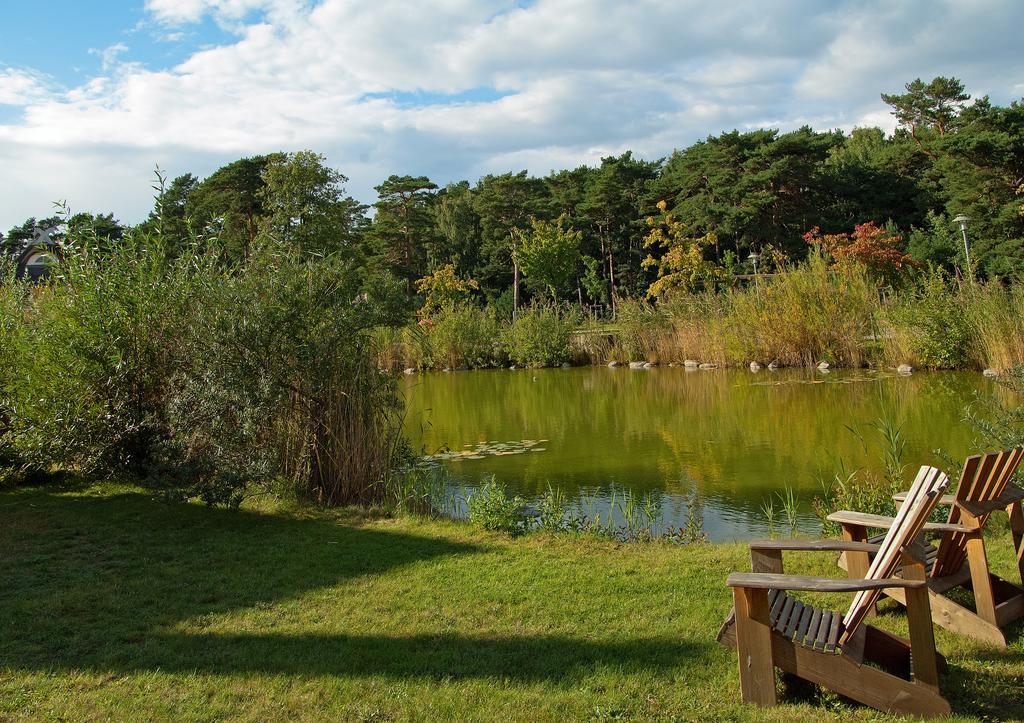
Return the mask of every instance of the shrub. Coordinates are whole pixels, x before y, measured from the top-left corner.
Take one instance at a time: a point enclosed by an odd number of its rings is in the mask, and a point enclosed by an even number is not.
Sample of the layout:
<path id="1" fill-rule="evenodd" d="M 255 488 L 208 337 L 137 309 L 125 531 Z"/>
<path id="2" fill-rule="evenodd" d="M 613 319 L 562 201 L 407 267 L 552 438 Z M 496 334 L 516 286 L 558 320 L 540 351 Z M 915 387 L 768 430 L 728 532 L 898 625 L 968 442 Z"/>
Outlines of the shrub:
<path id="1" fill-rule="evenodd" d="M 520 496 L 510 497 L 505 486 L 492 477 L 481 485 L 468 499 L 469 518 L 472 523 L 487 530 L 504 532 L 515 535 L 527 531 L 528 521 L 524 511 L 524 501 Z"/>
<path id="2" fill-rule="evenodd" d="M 108 473 L 124 469 L 140 474 L 155 456 L 157 445 L 171 433 L 165 413 L 170 381 L 181 358 L 182 342 L 194 304 L 193 291 L 196 275 L 204 268 L 202 259 L 174 260 L 166 253 L 158 238 L 135 232 L 100 256 L 90 238 L 71 238 L 63 261 L 50 284 L 37 290 L 27 312 L 27 322 L 21 338 L 18 368 L 19 384 L 11 386 L 12 417 L 10 435 L 14 445 L 27 464 L 41 469 L 52 465 Z"/>
<path id="3" fill-rule="evenodd" d="M 371 329 L 383 321 L 375 304 L 361 300 L 359 269 L 338 256 L 315 259 L 294 251 L 270 246 L 256 249 L 244 265 L 230 274 L 204 275 L 199 286 L 196 319 L 184 344 L 187 363 L 181 365 L 167 412 L 173 433 L 168 439 L 165 472 L 175 484 L 212 501 L 237 501 L 240 491 L 255 481 L 287 480 L 296 491 L 326 505 L 379 502 L 387 496 L 386 477 L 407 453 L 401 433 L 402 414 L 393 376 L 379 370 L 374 359 Z"/>
<path id="4" fill-rule="evenodd" d="M 579 322 L 578 314 L 567 308 L 550 305 L 535 304 L 520 310 L 518 316 L 507 330 L 505 337 L 509 358 L 519 366 L 536 367 L 556 366 L 570 361 L 572 339 Z"/>
<path id="5" fill-rule="evenodd" d="M 13 411 L 12 406 L 14 386 L 19 383 L 17 369 L 20 340 L 25 328 L 24 320 L 26 291 L 25 286 L 15 280 L 13 264 L 0 260 L 0 483 L 9 478 L 19 465 L 9 433 Z"/>
<path id="6" fill-rule="evenodd" d="M 501 336 L 499 324 L 489 309 L 481 309 L 469 303 L 449 303 L 433 319 L 433 325 L 426 331 L 430 348 L 430 357 L 421 366 L 428 368 L 488 367 L 499 364 L 504 357 L 500 341 Z"/>
<path id="7" fill-rule="evenodd" d="M 962 300 L 956 296 L 947 280 L 940 271 L 933 269 L 924 277 L 916 290 L 910 294 L 909 300 L 896 304 L 890 315 L 891 328 L 887 341 L 889 348 L 890 362 L 896 364 L 912 360 L 919 366 L 935 368 L 960 368 L 968 362 L 972 340 L 970 327 Z"/>

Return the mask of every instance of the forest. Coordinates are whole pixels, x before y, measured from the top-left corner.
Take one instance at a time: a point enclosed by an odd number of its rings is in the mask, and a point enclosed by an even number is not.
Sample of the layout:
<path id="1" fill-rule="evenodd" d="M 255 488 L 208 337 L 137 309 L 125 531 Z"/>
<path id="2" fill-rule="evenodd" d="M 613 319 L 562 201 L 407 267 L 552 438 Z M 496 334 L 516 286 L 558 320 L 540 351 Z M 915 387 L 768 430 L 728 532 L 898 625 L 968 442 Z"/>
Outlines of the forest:
<path id="1" fill-rule="evenodd" d="M 629 151 L 602 159 L 599 165 L 552 171 L 541 178 L 520 170 L 440 186 L 424 176 L 392 175 L 376 186 L 377 200 L 369 207 L 346 194 L 346 177 L 313 151 L 275 153 L 239 159 L 201 179 L 190 173 L 159 182 L 153 212 L 139 230 L 157 230 L 170 249 L 215 239 L 224 263 L 237 264 L 268 238 L 318 256 L 337 252 L 362 268 L 365 294 L 384 300 L 399 319 L 446 295 L 466 296 L 510 319 L 513 309 L 538 299 L 577 303 L 600 315 L 612 315 L 620 299 L 665 297 L 680 288 L 690 291 L 721 287 L 738 274 L 771 273 L 794 267 L 824 239 L 877 266 L 891 283 L 890 271 L 928 267 L 984 279 L 1013 279 L 1024 267 L 1024 104 L 998 106 L 985 97 L 972 99 L 958 79 L 938 77 L 929 82 L 913 80 L 900 92 L 882 95 L 900 125 L 891 136 L 876 128 L 819 131 L 737 130 L 710 136 L 661 159 L 642 160 Z M 17 256 L 38 226 L 55 228 L 57 237 L 87 232 L 106 244 L 117 244 L 127 229 L 110 213 L 68 213 L 44 219 L 29 218 L 0 240 L 5 255 Z M 970 270 L 955 216 L 969 216 Z"/>

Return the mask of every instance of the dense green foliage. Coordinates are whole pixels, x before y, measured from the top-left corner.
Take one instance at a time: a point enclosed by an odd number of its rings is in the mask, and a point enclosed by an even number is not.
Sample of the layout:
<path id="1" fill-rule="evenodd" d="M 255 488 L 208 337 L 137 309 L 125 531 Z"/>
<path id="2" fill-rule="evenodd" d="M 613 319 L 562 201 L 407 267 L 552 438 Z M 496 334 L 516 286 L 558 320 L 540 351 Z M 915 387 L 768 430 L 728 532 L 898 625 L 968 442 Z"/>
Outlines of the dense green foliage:
<path id="1" fill-rule="evenodd" d="M 45 285 L 29 288 L 6 275 L 0 285 L 0 331 L 3 335 L 0 384 L 0 451 L 15 471 L 78 471 L 109 475 L 129 473 L 176 494 L 235 505 L 254 487 L 281 483 L 324 504 L 379 501 L 389 496 L 387 483 L 406 455 L 393 377 L 378 370 L 373 354 L 372 329 L 389 322 L 390 298 L 401 294 L 394 284 L 367 288 L 365 257 L 341 232 L 352 204 L 340 194 L 340 178 L 311 153 L 278 156 L 267 164 L 257 196 L 270 213 L 261 219 L 253 237 L 244 240 L 244 256 L 239 258 L 215 236 L 196 236 L 187 225 L 181 238 L 161 216 L 126 233 L 119 243 L 109 244 L 92 228 L 70 226 L 61 243 L 61 261 Z"/>
<path id="2" fill-rule="evenodd" d="M 185 173 L 163 188 L 147 227 L 160 226 L 171 244 L 192 235 L 216 242 L 226 260 L 244 259 L 260 233 L 268 230 L 313 254 L 355 248 L 367 259 L 365 272 L 380 284 L 403 288 L 406 299 L 395 302 L 408 313 L 420 306 L 415 281 L 450 265 L 458 278 L 479 283 L 474 294 L 511 318 L 515 299 L 523 306 L 538 294 L 614 310 L 619 299 L 666 291 L 677 286 L 708 288 L 730 273 L 752 272 L 751 251 L 760 254 L 762 272 L 783 268 L 809 254 L 804 235 L 815 228 L 827 238 L 852 233 L 856 227 L 883 229 L 886 238 L 899 240 L 891 250 L 951 273 L 967 274 L 962 238 L 951 220 L 962 213 L 970 216 L 971 272 L 982 278 L 1008 278 L 1024 270 L 1024 103 L 994 107 L 986 97 L 972 101 L 958 80 L 939 77 L 928 83 L 915 80 L 901 93 L 883 95 L 901 126 L 889 138 L 877 128 L 819 132 L 806 127 L 784 133 L 770 129 L 725 132 L 652 162 L 635 159 L 630 152 L 604 158 L 599 164 L 532 177 L 525 171 L 483 176 L 478 182 L 460 181 L 441 188 L 426 177 L 392 175 L 379 185 L 372 220 L 363 205 L 343 193 L 345 177 L 312 152 L 278 153 L 236 160 L 202 180 Z M 116 243 L 124 231 L 110 215 L 79 214 L 70 221 Z M 9 233 L 3 244 L 12 256 L 25 246 L 37 221 L 31 219 Z M 662 243 L 649 240 L 652 218 L 667 229 Z M 58 226 L 59 217 L 37 222 L 41 226 Z"/>

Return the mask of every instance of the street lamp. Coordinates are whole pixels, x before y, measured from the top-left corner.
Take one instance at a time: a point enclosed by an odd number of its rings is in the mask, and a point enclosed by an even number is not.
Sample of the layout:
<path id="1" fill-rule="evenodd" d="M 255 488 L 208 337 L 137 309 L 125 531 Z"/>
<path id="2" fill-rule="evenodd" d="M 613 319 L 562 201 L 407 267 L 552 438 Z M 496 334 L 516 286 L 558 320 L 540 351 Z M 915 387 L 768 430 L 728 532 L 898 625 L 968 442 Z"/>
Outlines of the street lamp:
<path id="1" fill-rule="evenodd" d="M 760 255 L 756 251 L 752 251 L 748 257 L 748 259 L 752 261 L 755 279 L 755 289 L 759 292 L 758 274 L 757 265 Z"/>
<path id="2" fill-rule="evenodd" d="M 968 277 L 973 283 L 973 273 L 972 271 L 967 230 L 970 219 L 968 216 L 961 214 L 954 218 L 953 222 L 957 224 L 962 234 L 964 244 L 967 272 Z"/>

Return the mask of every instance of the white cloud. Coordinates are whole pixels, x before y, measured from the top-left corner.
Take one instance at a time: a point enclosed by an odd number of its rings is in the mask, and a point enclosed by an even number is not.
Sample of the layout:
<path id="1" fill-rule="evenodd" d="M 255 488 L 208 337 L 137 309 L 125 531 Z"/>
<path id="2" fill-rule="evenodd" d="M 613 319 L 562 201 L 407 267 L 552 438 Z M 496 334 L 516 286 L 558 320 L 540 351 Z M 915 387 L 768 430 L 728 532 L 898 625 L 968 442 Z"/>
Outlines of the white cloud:
<path id="1" fill-rule="evenodd" d="M 0 183 L 18 188 L 0 195 L 0 228 L 49 211 L 49 201 L 66 196 L 73 207 L 112 210 L 127 221 L 139 220 L 150 206 L 150 172 L 157 161 L 172 174 L 187 171 L 204 174 L 241 155 L 309 147 L 321 151 L 352 180 L 349 189 L 364 201 L 373 201 L 372 187 L 390 173 L 427 174 L 439 182 L 524 167 L 540 174 L 629 149 L 653 159 L 711 133 L 769 125 L 789 129 L 805 123 L 821 128 L 893 123 L 878 93 L 896 91 L 908 80 L 942 74 L 962 77 L 971 91 L 1004 103 L 1019 95 L 1024 59 L 1018 51 L 1017 30 L 1024 20 L 1024 6 L 1014 2 L 874 2 L 789 0 L 766 7 L 752 2 L 710 5 L 702 0 L 542 0 L 524 7 L 507 0 L 377 0 L 147 0 L 148 22 L 173 35 L 209 17 L 233 34 L 230 43 L 195 52 L 177 67 L 146 68 L 130 61 L 131 52 L 119 44 L 102 51 L 103 73 L 79 86 L 58 92 L 45 77 L 27 70 L 0 69 L 0 102 L 20 107 L 13 121 L 0 114 Z"/>

